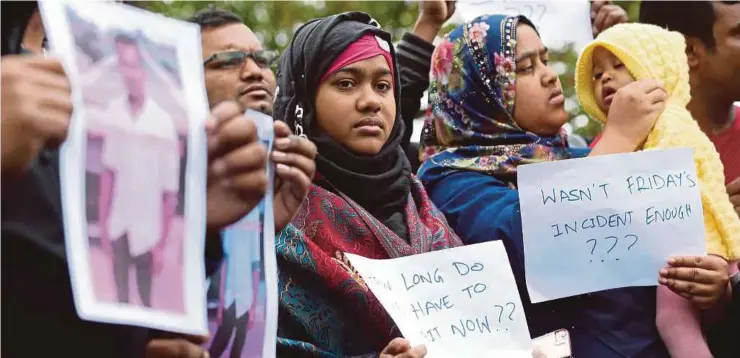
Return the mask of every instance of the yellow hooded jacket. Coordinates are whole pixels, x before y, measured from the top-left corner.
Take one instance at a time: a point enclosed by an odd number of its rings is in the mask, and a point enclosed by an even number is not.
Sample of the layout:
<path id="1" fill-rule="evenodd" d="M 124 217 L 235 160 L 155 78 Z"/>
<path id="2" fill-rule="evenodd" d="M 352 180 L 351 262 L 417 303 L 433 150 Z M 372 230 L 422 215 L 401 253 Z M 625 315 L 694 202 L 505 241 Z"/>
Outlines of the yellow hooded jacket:
<path id="1" fill-rule="evenodd" d="M 608 116 L 598 108 L 593 89 L 593 49 L 603 47 L 619 58 L 636 80 L 653 79 L 662 83 L 668 95 L 666 110 L 659 116 L 644 145 L 644 149 L 662 149 L 686 147 L 693 148 L 702 201 L 708 253 L 718 255 L 732 261 L 740 258 L 740 219 L 731 204 L 725 186 L 724 170 L 718 154 L 713 144 L 700 128 L 686 108 L 690 98 L 690 89 L 684 36 L 679 33 L 668 31 L 653 25 L 631 23 L 616 25 L 603 32 L 582 51 L 576 66 L 576 93 L 585 113 L 605 123 Z"/>

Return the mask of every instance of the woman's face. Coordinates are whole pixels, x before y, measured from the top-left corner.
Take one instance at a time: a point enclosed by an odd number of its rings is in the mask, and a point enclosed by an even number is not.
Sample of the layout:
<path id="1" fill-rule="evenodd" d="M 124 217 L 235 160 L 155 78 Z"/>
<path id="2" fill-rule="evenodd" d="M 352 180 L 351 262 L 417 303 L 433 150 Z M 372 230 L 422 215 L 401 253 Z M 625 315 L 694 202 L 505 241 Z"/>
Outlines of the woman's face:
<path id="1" fill-rule="evenodd" d="M 317 114 L 316 119 L 317 130 L 356 153 L 370 156 L 378 153 L 386 142 L 394 125 L 396 113 L 396 105 L 393 86 L 393 77 L 386 61 L 382 55 L 353 63 L 332 74 L 319 85 L 315 100 Z"/>
<path id="2" fill-rule="evenodd" d="M 564 98 L 560 81 L 556 73 L 547 66 L 548 58 L 548 51 L 543 45 L 539 37 L 531 26 L 524 24 L 518 24 L 517 29 L 516 56 L 516 90 L 514 119 L 521 128 L 542 136 L 549 136 L 557 134 L 568 119 L 568 115 L 564 108 Z"/>

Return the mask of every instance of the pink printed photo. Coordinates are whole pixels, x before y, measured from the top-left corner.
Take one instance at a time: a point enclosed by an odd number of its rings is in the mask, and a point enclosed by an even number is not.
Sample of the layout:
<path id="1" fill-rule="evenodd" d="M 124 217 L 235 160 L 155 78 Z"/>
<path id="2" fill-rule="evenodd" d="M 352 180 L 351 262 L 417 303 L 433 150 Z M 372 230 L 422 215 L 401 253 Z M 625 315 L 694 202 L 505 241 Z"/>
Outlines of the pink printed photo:
<path id="1" fill-rule="evenodd" d="M 89 262 L 95 299 L 101 302 L 120 303 L 178 313 L 184 313 L 184 215 L 187 130 L 188 125 L 174 48 L 153 42 L 143 34 L 110 29 L 104 32 L 81 19 L 74 19 L 78 66 L 83 67 L 83 94 L 86 106 L 87 140 L 85 179 L 87 225 L 89 240 Z"/>

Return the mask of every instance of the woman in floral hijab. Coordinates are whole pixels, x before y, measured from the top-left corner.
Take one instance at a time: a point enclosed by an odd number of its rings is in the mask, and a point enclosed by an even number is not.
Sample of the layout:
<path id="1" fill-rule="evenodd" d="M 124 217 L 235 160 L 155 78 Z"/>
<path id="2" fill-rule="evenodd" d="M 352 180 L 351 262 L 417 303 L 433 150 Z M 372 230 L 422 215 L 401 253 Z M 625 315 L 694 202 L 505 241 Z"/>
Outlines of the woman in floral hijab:
<path id="1" fill-rule="evenodd" d="M 590 154 L 587 150 L 570 148 L 561 129 L 568 119 L 560 82 L 556 73 L 547 66 L 548 54 L 531 22 L 525 18 L 492 15 L 479 17 L 454 29 L 438 46 L 433 57 L 428 112 L 422 135 L 422 164 L 419 174 L 432 200 L 443 213 L 466 245 L 501 239 L 507 251 L 527 313 L 531 335 L 535 337 L 566 327 L 570 333 L 573 356 L 608 358 L 635 357 L 669 357 L 655 326 L 655 287 L 617 289 L 533 305 L 529 303 L 524 276 L 524 255 L 516 178 L 518 165 L 608 153 L 631 152 L 645 137 L 648 131 L 633 130 L 627 137 L 618 137 L 640 117 L 624 107 L 621 114 L 628 114 L 611 125 L 608 143 L 601 142 Z"/>

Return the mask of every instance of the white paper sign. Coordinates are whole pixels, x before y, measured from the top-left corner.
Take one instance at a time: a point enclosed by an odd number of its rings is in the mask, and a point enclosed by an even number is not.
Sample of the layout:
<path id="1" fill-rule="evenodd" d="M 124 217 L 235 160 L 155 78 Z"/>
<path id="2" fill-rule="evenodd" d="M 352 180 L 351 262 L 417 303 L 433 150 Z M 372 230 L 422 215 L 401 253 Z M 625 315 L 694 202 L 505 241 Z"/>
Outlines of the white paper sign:
<path id="1" fill-rule="evenodd" d="M 518 168 L 518 180 L 524 241 L 526 279 L 529 293 L 533 303 L 621 287 L 656 285 L 659 269 L 665 266 L 667 258 L 673 255 L 704 255 L 706 250 L 703 214 L 692 148 L 657 150 L 525 165 Z"/>
<path id="2" fill-rule="evenodd" d="M 593 39 L 590 12 L 590 2 L 585 0 L 549 1 L 490 0 L 461 0 L 455 5 L 465 21 L 469 21 L 479 16 L 488 14 L 523 15 L 533 22 L 541 36 L 545 45 L 552 48 L 560 48 L 569 43 L 573 43 L 578 52 Z"/>
<path id="3" fill-rule="evenodd" d="M 384 306 L 396 323 L 405 338 L 409 339 L 412 345 L 425 344 L 428 350 L 427 358 L 454 357 L 531 357 L 532 346 L 525 316 L 514 279 L 503 244 L 498 241 L 484 243 L 388 260 L 374 260 L 351 254 L 346 254 L 367 285 Z"/>

